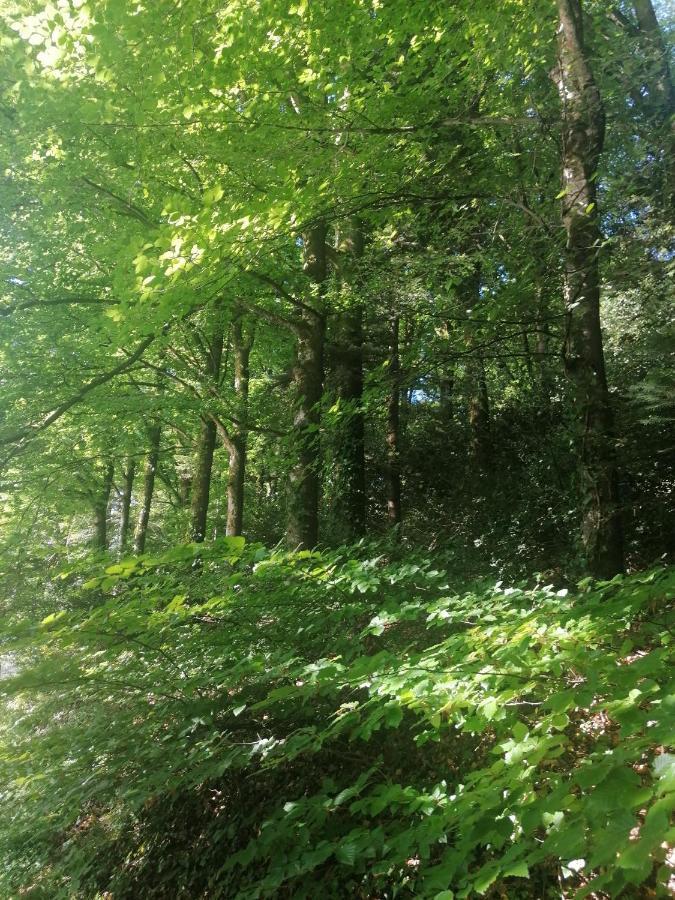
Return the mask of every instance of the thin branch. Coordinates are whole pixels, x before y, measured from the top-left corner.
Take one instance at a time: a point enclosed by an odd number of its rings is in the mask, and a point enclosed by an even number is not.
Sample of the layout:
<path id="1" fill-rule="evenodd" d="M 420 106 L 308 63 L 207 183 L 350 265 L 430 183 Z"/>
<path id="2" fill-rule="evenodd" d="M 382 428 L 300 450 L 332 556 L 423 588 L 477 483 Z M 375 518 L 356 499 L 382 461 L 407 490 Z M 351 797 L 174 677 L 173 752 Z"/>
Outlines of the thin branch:
<path id="1" fill-rule="evenodd" d="M 534 116 L 515 117 L 501 116 L 470 116 L 466 117 L 446 117 L 421 123 L 396 126 L 375 125 L 371 126 L 360 126 L 350 123 L 332 126 L 317 126 L 265 121 L 257 119 L 242 117 L 230 120 L 224 119 L 209 121 L 192 118 L 188 125 L 222 130 L 223 126 L 234 125 L 240 127 L 277 129 L 284 131 L 299 131 L 307 133 L 342 135 L 350 133 L 361 134 L 393 135 L 414 133 L 423 130 L 462 126 L 478 128 L 485 127 L 531 127 L 541 124 L 541 120 Z M 120 128 L 131 129 L 173 128 L 184 129 L 188 123 L 184 121 L 173 121 L 162 123 L 133 123 L 116 121 L 118 122 L 84 123 L 90 127 Z"/>
<path id="2" fill-rule="evenodd" d="M 44 299 L 34 298 L 27 300 L 19 301 L 0 308 L 0 316 L 6 316 L 23 309 L 30 308 L 38 308 L 63 305 L 119 305 L 121 301 L 110 298 L 79 297 L 61 297 L 63 298 Z"/>
<path id="3" fill-rule="evenodd" d="M 175 144 L 171 144 L 171 146 L 185 165 L 187 166 L 197 182 L 200 194 L 204 194 L 204 186 L 203 181 L 199 173 L 191 161 L 186 157 L 181 154 Z"/>
<path id="4" fill-rule="evenodd" d="M 282 297 L 287 300 L 290 304 L 303 311 L 311 314 L 315 316 L 319 315 L 317 311 L 307 304 L 297 298 L 284 288 L 282 284 L 275 279 L 265 273 L 255 270 L 241 269 L 244 273 L 271 287 Z M 295 327 L 298 323 L 292 323 L 289 319 L 289 327 Z"/>
<path id="5" fill-rule="evenodd" d="M 82 176 L 82 181 L 99 192 L 113 199 L 122 205 L 128 215 L 139 221 L 144 225 L 154 227 L 156 223 L 154 223 L 142 209 L 119 195 L 110 189 L 98 184 L 86 176 Z"/>
<path id="6" fill-rule="evenodd" d="M 74 395 L 57 406 L 41 420 L 35 423 L 25 426 L 13 434 L 0 439 L 0 446 L 17 443 L 16 453 L 38 434 L 47 428 L 60 418 L 73 407 L 79 403 L 90 393 L 97 388 L 109 382 L 119 375 L 130 369 L 142 356 L 145 351 L 155 339 L 156 335 L 152 334 L 141 341 L 134 351 L 128 354 L 126 359 L 113 368 L 102 373 L 89 381 Z"/>

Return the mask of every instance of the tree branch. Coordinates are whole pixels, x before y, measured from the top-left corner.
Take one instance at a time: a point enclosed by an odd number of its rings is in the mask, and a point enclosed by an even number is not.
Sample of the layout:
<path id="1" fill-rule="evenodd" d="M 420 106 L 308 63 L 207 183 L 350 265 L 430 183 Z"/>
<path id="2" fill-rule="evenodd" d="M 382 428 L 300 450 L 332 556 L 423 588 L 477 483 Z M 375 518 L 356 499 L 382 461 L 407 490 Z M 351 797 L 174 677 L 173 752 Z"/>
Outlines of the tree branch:
<path id="1" fill-rule="evenodd" d="M 113 368 L 97 376 L 89 381 L 74 395 L 60 404 L 50 412 L 40 421 L 24 427 L 11 435 L 0 439 L 0 446 L 17 443 L 16 453 L 23 448 L 33 438 L 51 425 L 94 390 L 130 369 L 142 356 L 145 351 L 156 338 L 154 334 L 145 338 L 125 360 Z"/>
<path id="2" fill-rule="evenodd" d="M 37 308 L 64 305 L 119 305 L 120 301 L 115 299 L 79 297 L 62 297 L 64 298 L 44 299 L 32 298 L 32 299 L 16 302 L 0 308 L 0 316 L 6 316 L 23 309 L 30 308 Z"/>
<path id="3" fill-rule="evenodd" d="M 144 225 L 154 227 L 156 223 L 153 222 L 143 210 L 122 197 L 110 189 L 98 184 L 86 176 L 82 176 L 82 181 L 99 192 L 113 199 L 118 203 L 126 210 L 126 214 L 139 221 Z"/>

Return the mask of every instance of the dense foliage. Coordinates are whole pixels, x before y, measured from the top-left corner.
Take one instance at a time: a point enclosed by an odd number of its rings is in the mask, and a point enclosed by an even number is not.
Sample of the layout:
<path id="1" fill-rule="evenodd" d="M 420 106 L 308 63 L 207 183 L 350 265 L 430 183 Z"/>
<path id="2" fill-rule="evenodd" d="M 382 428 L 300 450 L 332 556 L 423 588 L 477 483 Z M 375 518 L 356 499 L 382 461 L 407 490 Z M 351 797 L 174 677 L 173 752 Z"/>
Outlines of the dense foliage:
<path id="1" fill-rule="evenodd" d="M 105 568 L 82 564 L 55 575 L 49 590 L 61 609 L 31 626 L 17 621 L 9 646 L 21 661 L 21 674 L 5 682 L 2 883 L 4 897 L 30 885 L 30 896 L 314 897 L 318 882 L 327 896 L 467 897 L 500 884 L 503 896 L 553 897 L 583 886 L 580 896 L 616 896 L 628 885 L 662 885 L 669 878 L 664 849 L 675 799 L 675 756 L 663 751 L 672 731 L 672 619 L 663 611 L 675 588 L 675 572 L 663 569 L 568 591 L 551 585 L 458 584 L 456 575 L 411 554 L 404 561 L 350 558 L 343 553 L 288 555 L 227 538 L 210 545 L 178 547 L 160 556 L 128 559 Z"/>
<path id="2" fill-rule="evenodd" d="M 664 0 L 3 0 L 0 27 L 0 770 L 0 892 L 3 898 L 345 897 L 646 898 L 673 892 L 674 742 L 670 652 L 675 553 L 674 326 L 675 99 L 672 7 Z"/>

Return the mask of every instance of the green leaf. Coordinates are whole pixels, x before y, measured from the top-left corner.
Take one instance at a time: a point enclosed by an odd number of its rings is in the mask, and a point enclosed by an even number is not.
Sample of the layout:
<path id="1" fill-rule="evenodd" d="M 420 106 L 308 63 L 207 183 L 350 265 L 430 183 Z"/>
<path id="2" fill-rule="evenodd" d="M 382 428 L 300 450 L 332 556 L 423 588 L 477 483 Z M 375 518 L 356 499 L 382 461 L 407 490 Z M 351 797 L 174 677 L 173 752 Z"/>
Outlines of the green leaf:
<path id="1" fill-rule="evenodd" d="M 483 866 L 479 871 L 473 882 L 473 887 L 476 892 L 483 895 L 496 880 L 499 874 L 499 865 L 493 861 Z"/>
<path id="2" fill-rule="evenodd" d="M 348 866 L 353 867 L 355 863 L 357 854 L 357 848 L 356 844 L 350 841 L 345 841 L 339 845 L 335 853 L 336 859 L 341 863 Z"/>
<path id="3" fill-rule="evenodd" d="M 524 724 L 520 722 L 516 722 L 512 729 L 512 733 L 516 742 L 519 743 L 525 740 L 529 733 L 528 728 Z"/>
<path id="4" fill-rule="evenodd" d="M 508 865 L 503 872 L 503 877 L 510 877 L 529 878 L 529 869 L 527 863 L 524 861 L 521 861 Z"/>

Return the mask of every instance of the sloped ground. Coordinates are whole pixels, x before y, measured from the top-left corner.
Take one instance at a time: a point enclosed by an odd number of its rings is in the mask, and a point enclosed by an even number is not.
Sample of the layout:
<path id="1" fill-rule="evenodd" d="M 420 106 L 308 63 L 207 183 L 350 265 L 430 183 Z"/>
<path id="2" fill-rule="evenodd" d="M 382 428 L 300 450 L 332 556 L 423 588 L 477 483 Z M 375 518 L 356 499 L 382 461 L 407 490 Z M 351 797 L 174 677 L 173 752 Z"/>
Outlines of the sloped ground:
<path id="1" fill-rule="evenodd" d="M 142 557 L 102 569 L 86 561 L 50 581 L 51 610 L 40 624 L 27 623 L 16 610 L 7 619 L 2 653 L 16 654 L 22 672 L 3 682 L 1 894 L 10 897 L 364 897 L 634 897 L 667 896 L 669 829 L 675 795 L 671 650 L 674 569 L 657 569 L 604 583 L 582 582 L 574 592 L 543 585 L 460 584 L 430 558 L 358 559 L 347 552 L 287 555 L 227 538 L 212 545 L 178 547 L 161 557 Z"/>

